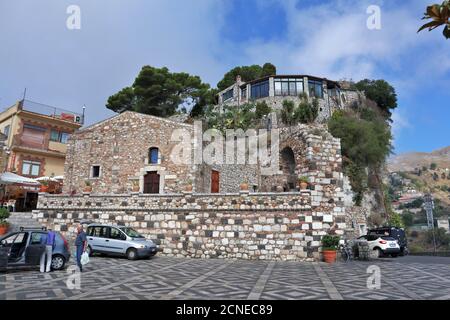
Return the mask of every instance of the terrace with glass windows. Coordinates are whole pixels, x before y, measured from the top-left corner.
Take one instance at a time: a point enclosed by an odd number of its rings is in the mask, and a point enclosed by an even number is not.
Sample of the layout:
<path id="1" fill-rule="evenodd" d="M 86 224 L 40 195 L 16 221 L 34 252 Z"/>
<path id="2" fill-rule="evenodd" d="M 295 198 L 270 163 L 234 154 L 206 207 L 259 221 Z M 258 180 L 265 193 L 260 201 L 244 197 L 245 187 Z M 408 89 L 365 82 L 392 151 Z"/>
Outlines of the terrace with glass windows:
<path id="1" fill-rule="evenodd" d="M 322 101 L 322 104 L 332 104 L 339 107 L 343 102 L 343 98 L 341 95 L 341 88 L 338 82 L 326 79 L 307 75 L 274 75 L 248 82 L 241 82 L 238 76 L 236 83 L 218 94 L 219 105 L 238 105 L 252 101 L 265 100 L 266 102 L 277 101 L 281 101 L 288 98 L 295 99 L 300 99 L 301 96 L 305 96 L 311 99 L 316 98 Z"/>

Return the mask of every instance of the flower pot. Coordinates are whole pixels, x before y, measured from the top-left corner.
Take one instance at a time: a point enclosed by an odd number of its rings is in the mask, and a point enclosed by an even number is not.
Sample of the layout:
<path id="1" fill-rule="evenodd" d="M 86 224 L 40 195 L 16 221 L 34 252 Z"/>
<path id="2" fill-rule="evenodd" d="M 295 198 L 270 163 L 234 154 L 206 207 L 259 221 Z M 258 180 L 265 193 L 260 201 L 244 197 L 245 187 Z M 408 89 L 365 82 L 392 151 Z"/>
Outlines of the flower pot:
<path id="1" fill-rule="evenodd" d="M 300 190 L 306 190 L 308 186 L 308 183 L 306 182 L 300 182 L 299 186 L 300 184 Z"/>
<path id="2" fill-rule="evenodd" d="M 337 256 L 336 250 L 323 250 L 322 252 L 324 260 L 326 263 L 330 263 L 330 264 L 335 262 L 336 260 L 336 254 Z"/>
<path id="3" fill-rule="evenodd" d="M 41 184 L 40 191 L 41 192 L 45 192 L 45 193 L 49 191 L 49 186 L 47 185 L 48 186 L 42 185 Z"/>
<path id="4" fill-rule="evenodd" d="M 9 226 L 5 224 L 4 225 L 0 225 L 0 235 L 3 235 L 7 233 Z"/>
<path id="5" fill-rule="evenodd" d="M 86 193 L 90 193 L 92 190 L 92 186 L 87 186 L 85 187 L 84 187 L 83 191 Z"/>
<path id="6" fill-rule="evenodd" d="M 189 184 L 185 186 L 185 191 L 188 192 L 192 192 L 193 188 L 192 184 Z"/>
<path id="7" fill-rule="evenodd" d="M 248 191 L 249 189 L 248 183 L 241 183 L 240 186 L 240 190 L 243 191 Z"/>
<path id="8" fill-rule="evenodd" d="M 139 185 L 133 185 L 132 190 L 134 192 L 139 192 L 140 190 L 140 189 Z"/>

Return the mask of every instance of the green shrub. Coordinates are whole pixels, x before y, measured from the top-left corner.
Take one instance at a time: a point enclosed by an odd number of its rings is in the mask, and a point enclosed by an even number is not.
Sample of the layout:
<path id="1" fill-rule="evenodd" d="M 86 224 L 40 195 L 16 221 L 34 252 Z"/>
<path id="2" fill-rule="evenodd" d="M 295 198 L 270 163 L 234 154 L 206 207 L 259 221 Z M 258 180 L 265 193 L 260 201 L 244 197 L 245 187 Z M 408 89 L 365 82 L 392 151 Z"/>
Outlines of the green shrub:
<path id="1" fill-rule="evenodd" d="M 0 208 L 0 225 L 8 225 L 6 219 L 9 218 L 10 214 L 7 208 Z"/>
<path id="2" fill-rule="evenodd" d="M 340 236 L 326 235 L 322 237 L 322 249 L 325 250 L 337 250 L 338 244 L 339 246 Z"/>

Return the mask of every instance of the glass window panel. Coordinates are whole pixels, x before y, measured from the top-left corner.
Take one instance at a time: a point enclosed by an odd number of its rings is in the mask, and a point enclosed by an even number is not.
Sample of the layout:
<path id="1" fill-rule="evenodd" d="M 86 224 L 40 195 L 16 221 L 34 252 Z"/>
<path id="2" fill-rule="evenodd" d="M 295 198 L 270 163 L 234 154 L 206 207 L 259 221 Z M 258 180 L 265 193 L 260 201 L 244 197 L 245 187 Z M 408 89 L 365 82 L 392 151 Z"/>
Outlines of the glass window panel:
<path id="1" fill-rule="evenodd" d="M 297 81 L 296 86 L 297 92 L 298 94 L 304 91 L 303 85 L 303 81 Z"/>
<path id="2" fill-rule="evenodd" d="M 289 95 L 294 96 L 296 95 L 296 83 L 294 82 L 289 82 Z"/>
<path id="3" fill-rule="evenodd" d="M 38 176 L 39 174 L 40 169 L 40 165 L 38 164 L 33 164 L 31 167 L 31 175 L 34 176 Z"/>
<path id="4" fill-rule="evenodd" d="M 282 89 L 282 87 L 281 89 L 282 85 L 281 82 L 277 82 L 279 81 L 275 82 L 275 95 L 281 95 Z"/>
<path id="5" fill-rule="evenodd" d="M 31 172 L 30 171 L 31 164 L 27 162 L 23 162 L 22 167 L 22 174 L 27 175 Z"/>
<path id="6" fill-rule="evenodd" d="M 64 132 L 63 133 L 62 131 L 61 136 L 60 142 L 66 144 L 68 140 L 69 136 L 69 134 Z"/>
<path id="7" fill-rule="evenodd" d="M 50 139 L 51 141 L 55 141 L 58 142 L 59 140 L 59 131 L 55 130 L 51 130 Z"/>

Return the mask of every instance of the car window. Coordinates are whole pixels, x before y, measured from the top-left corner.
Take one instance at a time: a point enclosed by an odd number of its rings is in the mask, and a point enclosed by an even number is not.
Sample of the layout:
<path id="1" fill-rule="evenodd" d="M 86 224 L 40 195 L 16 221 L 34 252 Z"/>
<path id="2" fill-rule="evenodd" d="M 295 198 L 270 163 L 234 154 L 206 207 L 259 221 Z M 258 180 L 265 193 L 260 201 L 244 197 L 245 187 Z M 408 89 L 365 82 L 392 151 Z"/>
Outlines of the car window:
<path id="1" fill-rule="evenodd" d="M 377 235 L 369 235 L 367 238 L 368 241 L 373 241 L 379 238 L 379 236 Z"/>
<path id="2" fill-rule="evenodd" d="M 128 236 L 132 238 L 144 238 L 144 236 L 143 236 L 133 229 L 128 227 L 124 227 L 120 229 Z"/>
<path id="3" fill-rule="evenodd" d="M 10 245 L 14 243 L 17 236 L 18 236 L 17 232 L 16 234 L 11 235 L 5 238 L 1 241 L 2 245 Z"/>
<path id="4" fill-rule="evenodd" d="M 33 232 L 31 236 L 31 239 L 30 244 L 38 244 L 45 243 L 44 239 L 46 239 L 47 234 L 40 232 Z"/>
<path id="5" fill-rule="evenodd" d="M 380 237 L 384 240 L 389 241 L 395 241 L 396 239 L 392 237 L 384 236 Z"/>
<path id="6" fill-rule="evenodd" d="M 367 239 L 367 235 L 363 235 L 365 236 L 360 236 L 358 239 L 366 240 Z"/>
<path id="7" fill-rule="evenodd" d="M 125 240 L 126 238 L 124 234 L 121 231 L 116 228 L 110 228 L 110 233 L 109 238 L 117 240 Z"/>
<path id="8" fill-rule="evenodd" d="M 93 230 L 91 236 L 98 237 L 106 237 L 107 232 L 106 227 L 98 226 L 94 227 L 93 226 Z"/>

